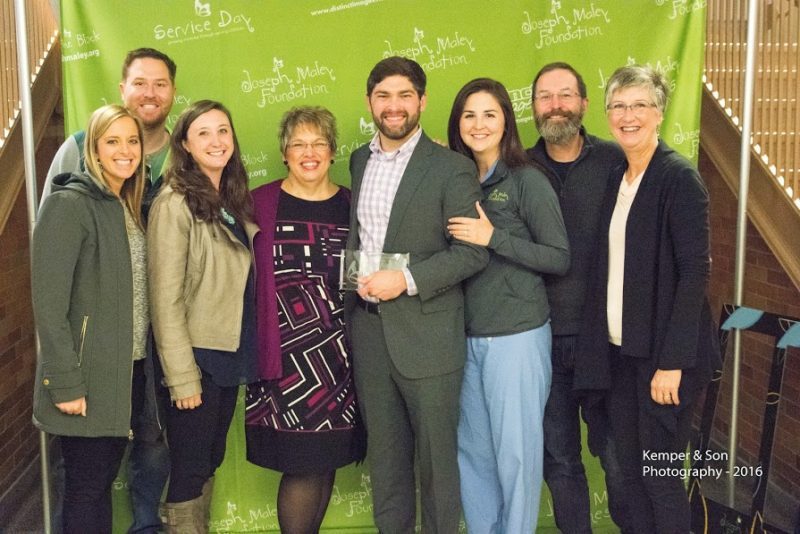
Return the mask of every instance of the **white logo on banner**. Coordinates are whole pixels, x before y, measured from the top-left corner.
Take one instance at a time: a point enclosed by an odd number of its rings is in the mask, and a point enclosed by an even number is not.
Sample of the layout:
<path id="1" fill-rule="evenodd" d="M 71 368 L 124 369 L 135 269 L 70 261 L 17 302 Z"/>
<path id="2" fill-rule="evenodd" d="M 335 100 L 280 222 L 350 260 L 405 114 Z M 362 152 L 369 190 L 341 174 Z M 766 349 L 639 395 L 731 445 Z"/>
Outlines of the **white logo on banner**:
<path id="1" fill-rule="evenodd" d="M 210 3 L 203 3 L 199 0 L 195 0 L 194 6 L 196 15 L 203 17 L 207 17 L 211 15 Z"/>
<path id="2" fill-rule="evenodd" d="M 309 12 L 311 16 L 314 16 L 338 13 L 344 10 L 365 7 L 375 3 L 383 2 L 385 0 L 354 0 L 344 3 L 342 3 L 321 9 L 316 9 Z"/>
<path id="3" fill-rule="evenodd" d="M 265 166 L 269 160 L 269 156 L 261 150 L 258 150 L 258 154 L 242 153 L 242 160 L 248 170 L 248 175 L 251 180 L 257 177 L 267 177 L 268 173 Z"/>
<path id="4" fill-rule="evenodd" d="M 591 503 L 592 511 L 590 515 L 591 526 L 595 528 L 608 524 L 608 520 L 610 520 L 611 516 L 608 510 L 608 500 L 607 491 L 604 490 L 600 492 L 594 491 L 591 492 Z M 554 508 L 552 498 L 548 498 L 544 501 L 547 511 L 539 517 L 554 518 Z"/>
<path id="5" fill-rule="evenodd" d="M 352 153 L 365 143 L 370 141 L 375 134 L 377 129 L 371 117 L 359 117 L 359 123 L 358 130 L 360 135 L 355 139 L 346 141 L 342 140 L 338 145 L 335 157 L 335 161 L 344 161 L 348 160 Z"/>
<path id="6" fill-rule="evenodd" d="M 524 20 L 521 24 L 521 32 L 527 35 L 532 34 L 538 38 L 535 47 L 540 49 L 572 41 L 580 40 L 603 35 L 601 25 L 608 25 L 611 21 L 608 10 L 602 8 L 591 2 L 587 7 L 573 8 L 570 12 L 563 8 L 561 1 L 557 0 L 551 0 L 551 6 L 547 16 L 540 19 L 531 19 L 529 11 L 523 11 Z"/>
<path id="7" fill-rule="evenodd" d="M 359 121 L 359 130 L 362 135 L 370 136 L 374 136 L 376 132 L 376 128 L 375 123 L 366 119 L 360 116 Z"/>
<path id="8" fill-rule="evenodd" d="M 518 124 L 530 122 L 533 118 L 531 103 L 532 99 L 532 89 L 530 85 L 525 86 L 517 89 L 508 89 L 516 119 Z"/>
<path id="9" fill-rule="evenodd" d="M 411 59 L 419 63 L 426 72 L 439 69 L 445 69 L 455 66 L 469 63 L 467 55 L 476 51 L 473 39 L 456 31 L 452 34 L 436 37 L 434 41 L 426 41 L 424 31 L 415 27 L 412 42 L 405 46 L 396 47 L 388 40 L 384 40 L 386 47 L 382 54 L 383 58 L 399 56 Z"/>
<path id="10" fill-rule="evenodd" d="M 74 33 L 66 28 L 62 31 L 61 38 L 62 49 L 65 51 L 62 54 L 62 62 L 68 62 L 88 59 L 88 58 L 101 56 L 99 48 L 94 48 L 87 50 L 80 50 L 83 48 L 90 45 L 96 46 L 100 41 L 100 34 L 94 30 L 86 33 Z"/>
<path id="11" fill-rule="evenodd" d="M 190 97 L 185 95 L 176 94 L 174 98 L 174 104 L 184 108 L 190 105 L 192 101 Z"/>
<path id="12" fill-rule="evenodd" d="M 311 96 L 330 93 L 330 89 L 327 83 L 336 81 L 334 70 L 316 60 L 312 63 L 295 67 L 293 74 L 290 69 L 291 76 L 285 72 L 284 60 L 274 57 L 273 62 L 272 74 L 254 77 L 249 70 L 243 69 L 244 78 L 240 85 L 241 91 L 246 94 L 256 91 L 259 96 L 257 106 L 262 108 L 268 105 L 291 102 L 300 99 L 305 99 Z"/>
<path id="13" fill-rule="evenodd" d="M 223 519 L 216 521 L 212 520 L 209 524 L 210 530 L 214 531 L 229 532 L 233 531 L 238 532 L 250 532 L 277 529 L 277 508 L 267 503 L 265 508 L 250 509 L 240 513 L 238 507 L 234 502 L 228 501 L 227 503 L 226 515 Z"/>
<path id="14" fill-rule="evenodd" d="M 670 91 L 675 91 L 676 83 L 674 73 L 678 71 L 679 62 L 668 55 L 664 60 L 659 59 L 655 63 L 649 62 L 642 64 L 654 69 L 667 77 L 667 81 Z M 601 67 L 598 70 L 600 81 L 597 87 L 604 90 L 607 84 L 608 79 Z M 641 64 L 634 58 L 635 57 L 627 56 L 626 66 Z"/>
<path id="15" fill-rule="evenodd" d="M 689 157 L 693 158 L 697 156 L 699 152 L 699 138 L 700 130 L 698 129 L 684 131 L 681 123 L 675 123 L 676 131 L 673 136 L 673 141 L 675 145 L 682 145 L 685 143 L 689 143 Z"/>
<path id="16" fill-rule="evenodd" d="M 195 17 L 181 24 L 159 24 L 153 27 L 154 38 L 159 41 L 166 40 L 168 44 L 175 44 L 218 36 L 240 31 L 256 32 L 252 22 L 252 18 L 243 13 L 236 13 L 225 10 L 219 10 L 216 16 L 212 17 L 213 13 L 210 2 L 205 3 L 195 0 L 193 9 Z"/>
<path id="17" fill-rule="evenodd" d="M 183 110 L 191 104 L 192 100 L 188 95 L 176 94 L 173 99 L 173 106 L 170 114 L 167 118 L 166 124 L 168 128 L 172 128 Z"/>
<path id="18" fill-rule="evenodd" d="M 679 16 L 684 16 L 696 11 L 701 10 L 707 7 L 707 0 L 655 0 L 656 5 L 659 6 L 669 3 L 672 9 L 668 19 L 675 19 Z"/>
<path id="19" fill-rule="evenodd" d="M 335 484 L 331 497 L 331 504 L 334 506 L 347 505 L 348 510 L 343 514 L 347 517 L 352 517 L 356 515 L 361 515 L 372 514 L 373 508 L 371 501 L 372 490 L 370 477 L 365 474 L 361 474 L 360 488 L 354 491 L 342 494 Z"/>
<path id="20" fill-rule="evenodd" d="M 73 35 L 72 31 L 64 30 L 62 37 L 62 45 L 64 48 L 81 47 L 90 44 L 96 43 L 100 41 L 100 34 L 93 30 L 89 33 L 76 33 Z"/>

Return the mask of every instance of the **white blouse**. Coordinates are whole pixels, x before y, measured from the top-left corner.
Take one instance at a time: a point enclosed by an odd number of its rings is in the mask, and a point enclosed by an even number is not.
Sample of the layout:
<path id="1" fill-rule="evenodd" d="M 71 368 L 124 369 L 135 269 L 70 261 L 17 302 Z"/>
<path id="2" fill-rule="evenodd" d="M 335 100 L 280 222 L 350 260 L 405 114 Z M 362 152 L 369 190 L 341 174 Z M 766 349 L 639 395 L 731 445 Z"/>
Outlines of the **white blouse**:
<path id="1" fill-rule="evenodd" d="M 619 189 L 615 206 L 609 226 L 608 245 L 608 256 L 609 260 L 608 269 L 607 294 L 607 317 L 609 337 L 609 342 L 617 346 L 622 346 L 622 325 L 625 252 L 625 239 L 627 219 L 633 202 L 641 183 L 644 172 L 642 172 L 629 184 L 623 176 Z"/>

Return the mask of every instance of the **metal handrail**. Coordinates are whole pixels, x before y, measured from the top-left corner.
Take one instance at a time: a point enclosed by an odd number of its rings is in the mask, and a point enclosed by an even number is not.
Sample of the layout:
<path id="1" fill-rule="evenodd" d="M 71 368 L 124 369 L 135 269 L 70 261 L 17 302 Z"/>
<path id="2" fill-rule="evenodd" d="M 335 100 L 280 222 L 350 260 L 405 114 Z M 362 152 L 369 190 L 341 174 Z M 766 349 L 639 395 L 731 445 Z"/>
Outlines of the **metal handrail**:
<path id="1" fill-rule="evenodd" d="M 796 0 L 769 0 L 757 3 L 759 25 L 757 33 L 753 125 L 751 145 L 755 153 L 767 166 L 777 183 L 800 211 L 800 50 L 797 45 L 800 34 L 800 2 Z M 747 14 L 747 3 L 739 0 L 708 0 L 704 80 L 722 107 L 741 130 L 745 65 Z"/>
<path id="2" fill-rule="evenodd" d="M 21 103 L 19 88 L 19 68 L 17 57 L 17 34 L 15 26 L 15 13 L 14 0 L 0 0 L 0 28 L 2 32 L 2 42 L 0 42 L 0 153 L 3 148 L 12 128 L 18 119 Z M 49 0 L 26 0 L 26 22 L 29 57 L 28 68 L 31 75 L 31 84 L 33 84 L 40 69 L 58 36 L 58 23 Z"/>

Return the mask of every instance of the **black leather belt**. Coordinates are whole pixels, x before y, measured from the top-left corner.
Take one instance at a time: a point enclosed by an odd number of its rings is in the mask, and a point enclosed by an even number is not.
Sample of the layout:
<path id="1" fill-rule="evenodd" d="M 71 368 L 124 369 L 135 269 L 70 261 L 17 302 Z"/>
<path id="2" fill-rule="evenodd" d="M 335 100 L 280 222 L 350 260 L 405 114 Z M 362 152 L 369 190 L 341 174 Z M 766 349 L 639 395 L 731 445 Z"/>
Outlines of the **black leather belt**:
<path id="1" fill-rule="evenodd" d="M 379 303 L 373 303 L 365 300 L 361 298 L 358 299 L 358 304 L 362 309 L 371 314 L 380 315 Z"/>

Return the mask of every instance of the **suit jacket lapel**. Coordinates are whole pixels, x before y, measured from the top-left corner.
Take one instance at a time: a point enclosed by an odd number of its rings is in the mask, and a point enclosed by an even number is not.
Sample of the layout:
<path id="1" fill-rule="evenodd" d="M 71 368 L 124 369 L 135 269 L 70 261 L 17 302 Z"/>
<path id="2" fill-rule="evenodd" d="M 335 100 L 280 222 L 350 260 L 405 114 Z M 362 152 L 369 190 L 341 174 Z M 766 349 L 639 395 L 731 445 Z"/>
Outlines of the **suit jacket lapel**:
<path id="1" fill-rule="evenodd" d="M 429 169 L 429 160 L 433 147 L 432 141 L 423 133 L 407 165 L 397 190 L 393 203 L 384 243 L 384 250 L 391 250 L 391 244 L 394 240 L 414 194 L 418 187 L 423 183 L 425 175 Z"/>

